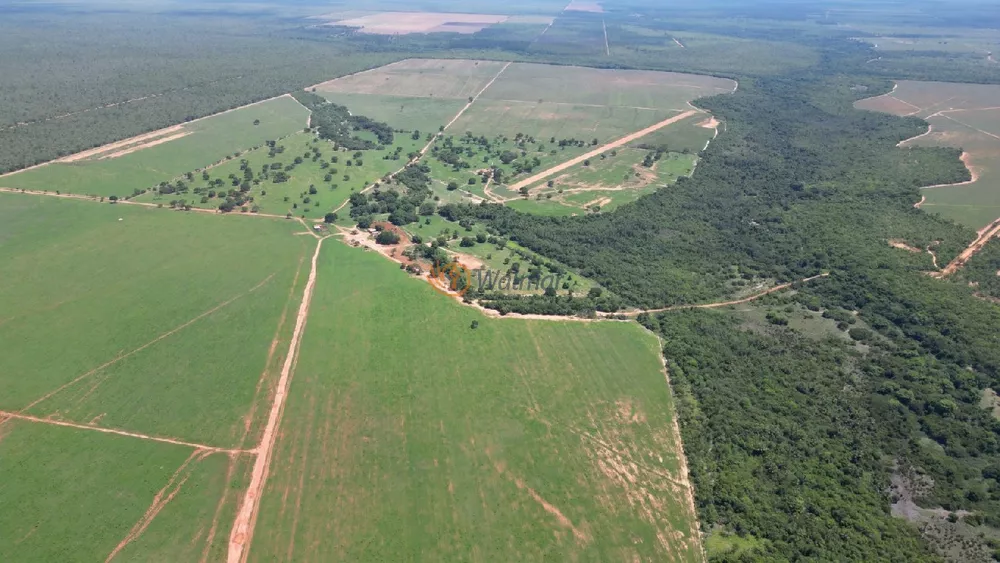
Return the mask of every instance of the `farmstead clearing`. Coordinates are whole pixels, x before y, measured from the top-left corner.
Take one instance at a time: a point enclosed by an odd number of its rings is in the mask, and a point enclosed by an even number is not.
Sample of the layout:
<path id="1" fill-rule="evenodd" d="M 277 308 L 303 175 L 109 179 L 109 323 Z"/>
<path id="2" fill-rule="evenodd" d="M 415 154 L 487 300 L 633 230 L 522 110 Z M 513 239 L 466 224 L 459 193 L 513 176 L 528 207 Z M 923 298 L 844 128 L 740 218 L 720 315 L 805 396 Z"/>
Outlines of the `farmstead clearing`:
<path id="1" fill-rule="evenodd" d="M 0 558 L 80 560 L 385 561 L 422 553 L 427 560 L 494 559 L 533 561 L 549 559 L 700 561 L 704 559 L 693 499 L 657 340 L 635 323 L 510 319 L 488 317 L 400 271 L 391 261 L 330 236 L 337 225 L 352 229 L 353 219 L 327 215 L 381 183 L 406 191 L 394 178 L 410 163 L 427 163 L 436 204 L 473 199 L 532 175 L 518 159 L 536 158 L 536 173 L 559 165 L 566 196 L 546 204 L 585 214 L 631 188 L 646 194 L 659 180 L 687 175 L 715 129 L 700 126 L 710 117 L 686 103 L 695 97 L 733 91 L 733 84 L 715 78 L 559 68 L 576 88 L 542 83 L 543 102 L 515 100 L 508 80 L 535 80 L 540 66 L 466 61 L 420 61 L 388 69 L 374 79 L 364 73 L 316 87 L 333 101 L 390 81 L 392 104 L 368 104 L 363 114 L 395 127 L 391 142 L 368 130 L 358 131 L 351 150 L 303 129 L 310 111 L 288 96 L 143 136 L 0 178 L 6 188 L 97 196 L 90 202 L 28 193 L 0 193 L 0 275 L 11 282 L 0 290 L 0 483 L 0 501 L 21 509 L 1 516 Z M 470 185 L 477 168 L 449 165 L 443 152 L 462 145 L 465 160 L 502 150 L 489 182 Z M 485 145 L 466 142 L 491 126 L 483 118 L 496 103 L 529 107 Z M 220 209 L 226 191 L 242 191 L 246 209 Z M 635 132 L 672 119 L 647 147 Z M 219 209 L 219 216 L 170 210 L 188 208 Z M 572 121 L 550 130 L 554 115 L 573 115 Z M 98 204 L 115 196 L 142 205 Z M 460 177 L 467 189 L 460 195 L 447 184 Z M 470 248 L 467 256 L 489 263 L 481 249 Z M 446 95 L 430 96 L 428 82 L 441 86 Z M 577 159 L 607 145 L 585 165 Z M 444 340 L 448 347 L 428 346 L 428 338 Z"/>

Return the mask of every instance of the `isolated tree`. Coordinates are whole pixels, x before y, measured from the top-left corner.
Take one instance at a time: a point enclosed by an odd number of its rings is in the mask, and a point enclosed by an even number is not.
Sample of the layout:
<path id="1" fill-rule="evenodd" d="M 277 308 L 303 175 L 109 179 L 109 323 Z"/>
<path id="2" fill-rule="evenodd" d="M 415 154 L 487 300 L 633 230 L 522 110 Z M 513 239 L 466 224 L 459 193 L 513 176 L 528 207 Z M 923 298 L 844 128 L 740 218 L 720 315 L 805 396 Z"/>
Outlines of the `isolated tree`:
<path id="1" fill-rule="evenodd" d="M 377 244 L 386 245 L 394 245 L 399 243 L 400 239 L 398 234 L 391 230 L 385 229 L 378 233 L 375 240 Z"/>
<path id="2" fill-rule="evenodd" d="M 253 123 L 254 126 L 256 126 L 260 125 L 260 121 L 259 119 L 255 119 Z"/>
<path id="3" fill-rule="evenodd" d="M 324 223 L 328 224 L 332 224 L 338 220 L 338 216 L 337 213 L 333 212 L 328 212 L 324 217 Z"/>
<path id="4" fill-rule="evenodd" d="M 453 181 L 452 181 L 448 183 L 447 188 L 448 191 L 453 191 L 457 190 L 459 186 L 457 182 Z"/>
<path id="5" fill-rule="evenodd" d="M 477 329 L 479 325 L 479 324 L 478 320 L 473 320 L 471 323 L 470 328 L 473 329 Z"/>
<path id="6" fill-rule="evenodd" d="M 591 164 L 589 159 L 585 160 L 584 159 L 583 165 L 586 167 L 591 165 L 589 164 Z"/>

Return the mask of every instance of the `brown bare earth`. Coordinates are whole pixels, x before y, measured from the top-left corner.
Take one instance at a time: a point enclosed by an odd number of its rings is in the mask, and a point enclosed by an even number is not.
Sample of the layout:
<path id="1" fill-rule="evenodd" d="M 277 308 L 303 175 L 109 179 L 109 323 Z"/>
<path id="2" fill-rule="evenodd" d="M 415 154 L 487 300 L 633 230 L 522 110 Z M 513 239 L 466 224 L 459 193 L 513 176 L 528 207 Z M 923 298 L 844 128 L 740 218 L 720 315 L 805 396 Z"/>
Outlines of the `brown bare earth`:
<path id="1" fill-rule="evenodd" d="M 246 490 L 231 532 L 227 562 L 232 563 L 242 563 L 246 561 L 253 536 L 261 498 L 267 479 L 271 458 L 288 393 L 289 385 L 309 311 L 317 273 L 317 264 L 324 237 L 318 240 L 312 259 L 310 272 L 297 315 L 296 322 L 277 387 L 267 423 L 262 434 L 261 442 L 256 451 L 256 457 L 251 476 L 250 483 Z"/>
<path id="2" fill-rule="evenodd" d="M 533 185 L 547 178 L 585 161 L 597 157 L 604 152 L 621 147 L 649 134 L 694 115 L 699 112 L 695 110 L 690 110 L 639 131 L 621 138 L 568 161 L 562 163 L 510 186 L 510 190 L 517 191 L 521 188 Z"/>
<path id="3" fill-rule="evenodd" d="M 148 133 L 113 143 L 108 144 L 68 156 L 57 161 L 68 163 L 88 159 L 94 157 L 102 157 L 111 153 L 176 133 L 183 130 L 183 125 L 178 125 Z"/>
<path id="4" fill-rule="evenodd" d="M 413 12 L 386 12 L 333 22 L 332 25 L 358 27 L 361 33 L 388 35 L 420 33 L 429 33 L 443 31 L 462 33 L 474 33 L 484 28 L 507 20 L 509 16 L 501 15 L 456 13 Z"/>
<path id="5" fill-rule="evenodd" d="M 565 11 L 576 11 L 596 13 L 603 13 L 604 10 L 599 1 L 591 0 L 573 0 L 565 9 Z"/>
<path id="6" fill-rule="evenodd" d="M 894 239 L 890 239 L 888 242 L 889 245 L 894 248 L 905 250 L 912 253 L 920 253 L 921 250 L 907 244 L 903 241 Z"/>
<path id="7" fill-rule="evenodd" d="M 961 268 L 993 238 L 1000 235 L 1000 217 L 992 223 L 979 231 L 976 239 L 955 258 L 940 271 L 931 273 L 930 276 L 941 278 L 946 277 L 954 273 Z"/>
<path id="8" fill-rule="evenodd" d="M 155 139 L 149 142 L 135 145 L 119 151 L 100 156 L 99 160 L 118 158 L 138 151 L 164 144 L 171 141 L 176 140 L 191 134 L 191 131 L 182 131 L 171 135 Z"/>

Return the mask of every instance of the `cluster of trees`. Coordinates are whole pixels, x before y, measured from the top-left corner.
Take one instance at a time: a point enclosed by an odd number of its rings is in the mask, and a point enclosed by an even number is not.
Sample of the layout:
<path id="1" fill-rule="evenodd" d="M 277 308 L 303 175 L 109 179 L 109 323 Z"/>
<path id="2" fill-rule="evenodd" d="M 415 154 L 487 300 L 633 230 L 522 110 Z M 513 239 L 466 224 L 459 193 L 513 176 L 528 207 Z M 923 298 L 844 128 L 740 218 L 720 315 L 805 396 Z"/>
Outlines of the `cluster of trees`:
<path id="1" fill-rule="evenodd" d="M 365 150 L 380 149 L 393 143 L 394 139 L 394 131 L 389 125 L 364 116 L 354 116 L 346 107 L 329 102 L 324 98 L 311 92 L 299 91 L 293 93 L 294 97 L 312 112 L 311 123 L 321 138 L 334 142 L 337 147 L 349 150 Z M 355 134 L 358 131 L 367 131 L 375 135 L 377 142 L 362 138 Z"/>
<path id="2" fill-rule="evenodd" d="M 392 178 L 392 182 L 404 188 L 403 193 L 384 184 L 377 187 L 369 193 L 353 192 L 350 197 L 350 215 L 354 218 L 370 218 L 375 215 L 388 213 L 390 223 L 400 226 L 416 222 L 420 216 L 434 215 L 436 204 L 429 199 L 432 194 L 430 187 L 430 167 L 421 163 L 415 163 L 408 166 Z"/>

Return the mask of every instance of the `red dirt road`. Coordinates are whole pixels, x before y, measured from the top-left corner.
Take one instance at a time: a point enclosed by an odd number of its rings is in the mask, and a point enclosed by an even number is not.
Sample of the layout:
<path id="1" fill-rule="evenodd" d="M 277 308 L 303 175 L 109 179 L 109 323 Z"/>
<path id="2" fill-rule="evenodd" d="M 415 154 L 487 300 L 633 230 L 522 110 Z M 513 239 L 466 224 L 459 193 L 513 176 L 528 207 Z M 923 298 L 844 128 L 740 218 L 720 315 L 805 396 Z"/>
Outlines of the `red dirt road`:
<path id="1" fill-rule="evenodd" d="M 256 450 L 257 455 L 252 471 L 250 484 L 245 493 L 231 533 L 227 561 L 231 563 L 241 563 L 247 560 L 253 535 L 261 499 L 269 472 L 269 466 L 289 388 L 290 381 L 297 358 L 302 336 L 308 316 L 317 275 L 317 264 L 323 242 L 327 237 L 318 240 L 311 264 L 311 270 L 303 294 L 290 344 L 276 389 L 269 417 L 263 432 L 260 444 Z"/>
<path id="2" fill-rule="evenodd" d="M 933 272 L 929 275 L 936 278 L 942 278 L 953 274 L 960 269 L 993 238 L 1000 235 L 1000 217 L 986 227 L 979 231 L 979 236 L 965 249 L 939 272 Z"/>
<path id="3" fill-rule="evenodd" d="M 689 110 L 680 114 L 602 146 L 589 152 L 553 167 L 510 186 L 511 191 L 517 191 L 524 187 L 532 185 L 589 159 L 594 158 L 607 151 L 618 148 L 631 142 L 698 113 L 696 110 Z"/>

